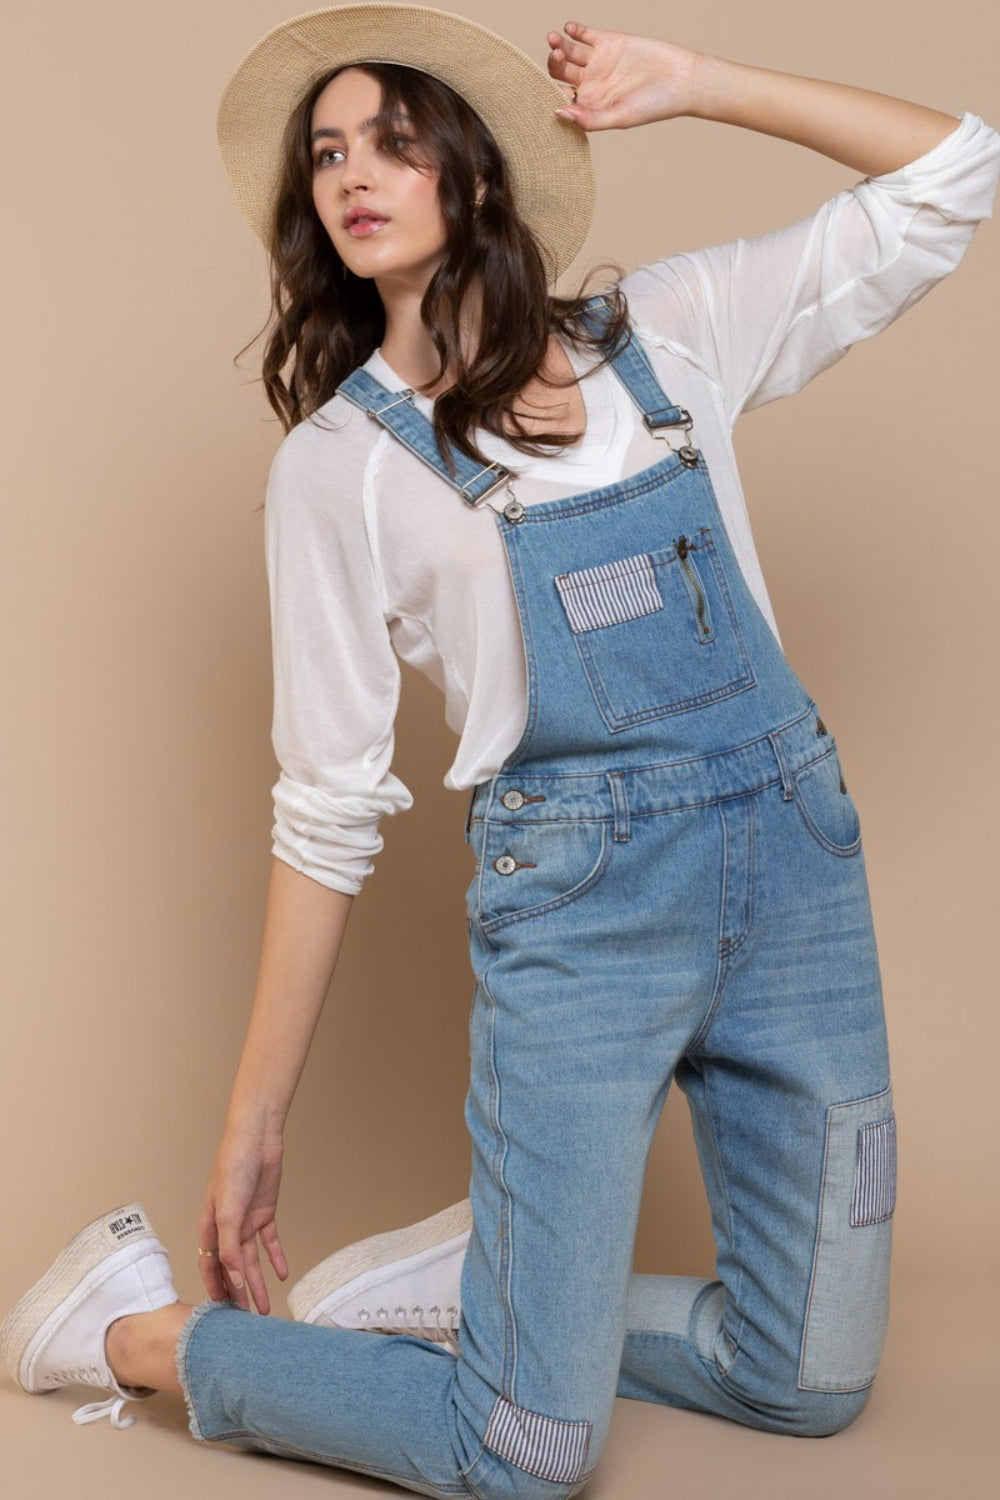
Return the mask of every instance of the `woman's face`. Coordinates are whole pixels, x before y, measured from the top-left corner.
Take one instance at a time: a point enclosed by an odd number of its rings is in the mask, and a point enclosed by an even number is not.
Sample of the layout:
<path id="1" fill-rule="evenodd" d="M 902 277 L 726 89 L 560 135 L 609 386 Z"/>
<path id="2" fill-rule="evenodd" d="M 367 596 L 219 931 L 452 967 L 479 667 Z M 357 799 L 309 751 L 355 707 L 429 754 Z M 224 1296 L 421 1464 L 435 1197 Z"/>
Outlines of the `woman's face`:
<path id="1" fill-rule="evenodd" d="M 384 301 L 385 292 L 414 291 L 421 295 L 446 252 L 446 230 L 438 198 L 439 173 L 435 167 L 419 170 L 381 149 L 371 123 L 381 105 L 381 86 L 377 80 L 353 67 L 333 78 L 316 101 L 312 116 L 313 198 L 316 210 L 337 252 L 354 275 L 375 279 Z M 398 136 L 413 140 L 413 127 L 404 113 L 398 120 Z"/>

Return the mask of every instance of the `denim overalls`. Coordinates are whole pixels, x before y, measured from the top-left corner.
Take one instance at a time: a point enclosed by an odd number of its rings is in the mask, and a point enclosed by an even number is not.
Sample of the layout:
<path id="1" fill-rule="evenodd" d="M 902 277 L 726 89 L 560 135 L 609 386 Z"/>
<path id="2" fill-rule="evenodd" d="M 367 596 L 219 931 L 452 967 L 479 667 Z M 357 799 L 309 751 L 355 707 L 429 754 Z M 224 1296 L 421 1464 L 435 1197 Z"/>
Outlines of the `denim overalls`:
<path id="1" fill-rule="evenodd" d="M 322 1390 L 296 1404 L 300 1440 L 257 1410 L 253 1445 L 364 1470 L 431 1495 L 569 1496 L 593 1473 L 617 1394 L 726 1416 L 767 1430 L 815 1435 L 839 1429 L 864 1405 L 884 1341 L 895 1174 L 895 1135 L 879 972 L 858 817 L 841 772 L 836 744 L 750 593 L 730 545 L 703 456 L 691 443 L 691 418 L 664 394 L 637 340 L 628 338 L 612 363 L 651 431 L 682 442 L 640 474 L 589 492 L 523 507 L 497 465 L 485 470 L 459 454 L 450 473 L 427 421 L 408 397 L 355 370 L 341 389 L 475 505 L 493 497 L 522 625 L 529 705 L 522 740 L 496 776 L 474 788 L 465 832 L 477 859 L 466 902 L 475 984 L 466 1118 L 471 1136 L 473 1227 L 463 1269 L 460 1359 L 423 1340 L 298 1326 L 282 1336 L 299 1370 L 324 1367 Z M 712 1215 L 718 1279 L 632 1274 L 633 1248 L 648 1150 L 672 1077 L 687 1095 Z M 591 299 L 587 315 L 595 327 L 604 299 Z"/>

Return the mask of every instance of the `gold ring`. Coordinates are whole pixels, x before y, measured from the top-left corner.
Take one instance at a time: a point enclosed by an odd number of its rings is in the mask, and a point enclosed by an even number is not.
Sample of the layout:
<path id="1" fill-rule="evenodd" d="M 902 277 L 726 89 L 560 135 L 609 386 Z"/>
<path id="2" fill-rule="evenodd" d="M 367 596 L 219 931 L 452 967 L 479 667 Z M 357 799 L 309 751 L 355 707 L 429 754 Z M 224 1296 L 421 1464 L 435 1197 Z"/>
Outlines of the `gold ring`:
<path id="1" fill-rule="evenodd" d="M 204 1249 L 198 1246 L 198 1254 L 200 1257 L 211 1258 L 217 1258 L 220 1252 L 216 1249 Z"/>

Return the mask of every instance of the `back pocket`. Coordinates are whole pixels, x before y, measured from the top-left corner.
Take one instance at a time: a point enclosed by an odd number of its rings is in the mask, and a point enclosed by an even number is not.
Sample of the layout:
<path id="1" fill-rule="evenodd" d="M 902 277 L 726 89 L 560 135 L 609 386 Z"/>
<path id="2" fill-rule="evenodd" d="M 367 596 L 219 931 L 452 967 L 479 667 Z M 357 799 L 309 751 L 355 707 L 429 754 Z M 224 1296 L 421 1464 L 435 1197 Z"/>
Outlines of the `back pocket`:
<path id="1" fill-rule="evenodd" d="M 755 679 L 722 564 L 709 526 L 677 538 L 672 545 L 555 576 L 554 582 L 591 691 L 605 724 L 617 731 L 644 721 L 694 709 L 754 686 Z"/>

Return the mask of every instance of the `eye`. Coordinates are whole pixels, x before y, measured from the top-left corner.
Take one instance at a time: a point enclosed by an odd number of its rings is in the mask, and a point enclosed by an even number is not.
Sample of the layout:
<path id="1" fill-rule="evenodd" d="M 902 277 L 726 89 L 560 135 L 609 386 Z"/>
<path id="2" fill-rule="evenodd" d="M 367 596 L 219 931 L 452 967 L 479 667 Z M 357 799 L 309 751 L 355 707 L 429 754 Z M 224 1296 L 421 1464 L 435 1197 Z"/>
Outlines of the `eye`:
<path id="1" fill-rule="evenodd" d="M 321 168 L 331 164 L 330 159 L 344 154 L 340 148 L 331 148 L 329 147 L 318 150 L 314 157 L 314 167 Z"/>

